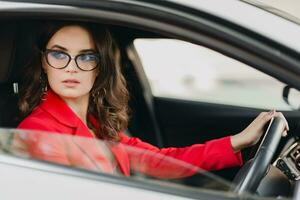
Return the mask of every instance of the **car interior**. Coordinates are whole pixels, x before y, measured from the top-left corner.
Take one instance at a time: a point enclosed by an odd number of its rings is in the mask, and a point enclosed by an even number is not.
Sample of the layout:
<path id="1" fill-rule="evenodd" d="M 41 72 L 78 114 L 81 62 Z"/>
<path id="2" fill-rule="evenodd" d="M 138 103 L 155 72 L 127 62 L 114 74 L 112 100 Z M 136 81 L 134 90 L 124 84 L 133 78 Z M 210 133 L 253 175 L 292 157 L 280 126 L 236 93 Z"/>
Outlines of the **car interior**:
<path id="1" fill-rule="evenodd" d="M 118 25 L 108 25 L 120 49 L 121 55 L 121 65 L 126 79 L 128 83 L 128 88 L 130 92 L 130 123 L 128 128 L 130 135 L 134 136 L 159 147 L 182 147 L 198 143 L 203 143 L 209 140 L 226 136 L 226 135 L 237 133 L 245 128 L 255 117 L 263 109 L 257 109 L 251 108 L 192 101 L 158 97 L 153 96 L 150 86 L 138 56 L 132 44 L 134 39 L 139 38 L 168 38 L 170 36 L 157 32 Z M 18 89 L 22 83 L 22 73 L 30 56 L 30 48 L 35 31 L 39 26 L 42 21 L 30 19 L 18 20 L 7 20 L 0 21 L 1 30 L 0 35 L 0 106 L 1 111 L 0 118 L 0 127 L 6 127 L 15 128 L 21 119 L 19 115 L 17 103 L 18 99 Z M 271 177 L 267 185 L 276 180 L 280 182 L 275 187 L 281 188 L 283 194 L 287 196 L 291 195 L 293 185 L 293 181 L 300 177 L 300 146 L 295 142 L 298 138 L 300 128 L 299 123 L 300 115 L 298 111 L 286 111 L 284 113 L 289 123 L 290 129 L 289 136 L 281 140 L 273 161 L 276 160 L 279 166 L 286 172 L 286 176 L 278 175 L 274 175 L 275 179 Z M 214 172 L 212 172 L 230 181 L 232 181 L 240 168 L 232 168 Z M 205 184 L 203 179 L 195 176 L 186 179 L 182 181 L 183 184 L 192 185 L 200 185 Z M 253 154 L 253 149 L 246 149 L 243 153 L 243 157 L 248 160 Z M 277 195 L 262 191 L 268 195 Z M 279 156 L 282 160 L 278 161 Z"/>

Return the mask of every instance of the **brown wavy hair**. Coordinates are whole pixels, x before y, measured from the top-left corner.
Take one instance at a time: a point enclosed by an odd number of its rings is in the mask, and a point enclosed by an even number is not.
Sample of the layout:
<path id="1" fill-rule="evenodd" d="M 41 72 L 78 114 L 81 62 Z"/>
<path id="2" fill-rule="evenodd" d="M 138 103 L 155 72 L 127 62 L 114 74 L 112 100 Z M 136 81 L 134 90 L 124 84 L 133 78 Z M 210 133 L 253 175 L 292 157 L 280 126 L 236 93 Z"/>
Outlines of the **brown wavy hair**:
<path id="1" fill-rule="evenodd" d="M 43 93 L 43 88 L 47 82 L 45 73 L 42 69 L 41 56 L 41 52 L 45 49 L 48 42 L 55 33 L 63 27 L 67 26 L 76 25 L 88 30 L 91 34 L 95 43 L 97 52 L 100 54 L 99 73 L 90 92 L 89 104 L 86 118 L 88 127 L 92 129 L 95 133 L 97 138 L 101 139 L 105 139 L 113 141 L 120 141 L 119 132 L 127 129 L 128 121 L 128 101 L 129 97 L 125 79 L 122 74 L 119 62 L 120 53 L 116 44 L 108 28 L 96 24 L 79 22 L 55 21 L 50 22 L 44 22 L 38 29 L 35 42 L 33 42 L 33 52 L 31 58 L 25 68 L 24 79 L 20 91 L 19 108 L 23 118 L 27 116 L 40 104 Z M 91 114 L 94 117 L 100 126 L 94 125 L 91 122 L 90 118 Z"/>

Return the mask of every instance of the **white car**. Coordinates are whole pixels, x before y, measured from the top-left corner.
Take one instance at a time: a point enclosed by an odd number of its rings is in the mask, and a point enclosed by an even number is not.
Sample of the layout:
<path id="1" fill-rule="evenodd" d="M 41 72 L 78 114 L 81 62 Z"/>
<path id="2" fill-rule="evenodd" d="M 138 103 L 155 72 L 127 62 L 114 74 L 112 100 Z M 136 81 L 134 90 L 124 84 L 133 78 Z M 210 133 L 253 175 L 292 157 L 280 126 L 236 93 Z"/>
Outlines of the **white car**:
<path id="1" fill-rule="evenodd" d="M 299 107 L 300 103 L 300 24 L 295 19 L 280 15 L 269 7 L 264 7 L 251 1 L 226 0 L 222 1 L 214 0 L 93 0 L 5 0 L 0 2 L 0 124 L 0 199 L 121 199 L 206 199 L 210 200 L 257 199 L 300 199 L 300 187 L 296 184 L 300 178 Z M 131 118 L 127 133 L 159 147 L 177 146 L 181 147 L 236 133 L 244 129 L 259 112 L 271 109 L 281 111 L 289 122 L 290 130 L 288 136 L 282 140 L 280 133 L 281 119 L 275 118 L 270 124 L 262 141 L 254 148 L 243 151 L 246 163 L 243 167 L 211 172 L 198 171 L 194 176 L 172 180 L 161 180 L 133 171 L 130 177 L 106 174 L 101 171 L 78 165 L 68 166 L 37 157 L 31 154 L 24 142 L 36 137 L 28 137 L 41 134 L 55 140 L 62 140 L 71 145 L 76 139 L 86 145 L 90 142 L 106 143 L 102 141 L 90 141 L 84 138 L 66 136 L 59 134 L 45 134 L 44 132 L 15 129 L 22 118 L 18 112 L 18 88 L 22 86 L 22 73 L 31 54 L 31 38 L 45 20 L 73 20 L 95 22 L 109 27 L 120 48 L 121 62 L 130 93 Z M 194 166 L 169 158 L 162 158 L 178 168 L 194 169 Z M 47 151 L 52 148 L 41 143 L 43 150 Z M 129 149 L 138 153 L 146 153 L 138 149 Z M 77 159 L 79 155 L 70 153 L 69 156 Z M 87 155 L 86 159 L 92 159 Z"/>

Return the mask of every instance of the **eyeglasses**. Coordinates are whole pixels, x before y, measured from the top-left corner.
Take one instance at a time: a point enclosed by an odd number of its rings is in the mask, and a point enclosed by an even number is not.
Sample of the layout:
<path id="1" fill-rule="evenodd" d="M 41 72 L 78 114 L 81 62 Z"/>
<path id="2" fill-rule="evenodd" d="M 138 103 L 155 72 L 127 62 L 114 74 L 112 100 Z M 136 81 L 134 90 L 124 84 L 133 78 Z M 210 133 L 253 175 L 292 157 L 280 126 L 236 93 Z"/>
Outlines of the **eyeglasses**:
<path id="1" fill-rule="evenodd" d="M 66 68 L 72 59 L 74 59 L 77 66 L 80 70 L 85 71 L 90 71 L 94 70 L 98 66 L 100 59 L 98 54 L 94 53 L 87 53 L 79 54 L 74 57 L 71 56 L 67 53 L 62 51 L 49 49 L 46 49 L 43 53 L 46 59 L 46 62 L 52 67 L 57 69 L 61 69 Z"/>

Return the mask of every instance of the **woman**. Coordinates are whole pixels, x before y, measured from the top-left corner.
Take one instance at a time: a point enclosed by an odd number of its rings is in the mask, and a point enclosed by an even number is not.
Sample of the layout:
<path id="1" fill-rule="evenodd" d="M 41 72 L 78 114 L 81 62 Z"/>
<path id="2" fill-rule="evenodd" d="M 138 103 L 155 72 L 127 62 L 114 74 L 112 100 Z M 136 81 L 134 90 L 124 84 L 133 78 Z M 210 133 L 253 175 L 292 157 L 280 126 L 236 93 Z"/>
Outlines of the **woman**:
<path id="1" fill-rule="evenodd" d="M 48 144 L 53 146 L 54 151 L 46 154 L 35 142 L 43 140 L 40 135 L 38 139 L 32 139 L 28 146 L 32 154 L 42 159 L 69 165 L 81 165 L 92 169 L 96 166 L 109 173 L 119 172 L 128 176 L 130 169 L 141 171 L 150 175 L 167 178 L 176 178 L 193 174 L 196 170 L 189 170 L 173 167 L 170 163 L 161 161 L 166 159 L 157 158 L 153 154 L 175 158 L 193 165 L 205 170 L 217 170 L 222 168 L 242 165 L 240 150 L 255 144 L 262 134 L 264 125 L 274 116 L 283 114 L 272 111 L 268 113 L 263 112 L 243 131 L 235 135 L 210 141 L 204 144 L 198 144 L 183 148 L 169 148 L 159 149 L 136 138 L 131 138 L 123 134 L 128 122 L 128 94 L 125 81 L 115 58 L 117 54 L 116 47 L 109 31 L 105 28 L 91 24 L 64 22 L 48 23 L 38 37 L 37 48 L 25 77 L 24 89 L 20 96 L 19 108 L 26 118 L 19 124 L 18 128 L 27 129 L 41 130 L 104 140 L 114 142 L 114 144 L 105 147 L 113 155 L 111 159 L 101 155 L 102 163 L 97 159 L 101 153 L 94 145 L 77 144 L 72 147 L 74 151 L 79 148 L 84 151 L 99 155 L 88 161 L 83 161 L 77 158 L 71 159 L 66 154 L 62 144 L 58 141 L 49 140 Z M 138 153 L 123 148 L 122 145 L 140 148 L 154 154 Z M 289 128 L 286 124 L 284 135 Z"/>

